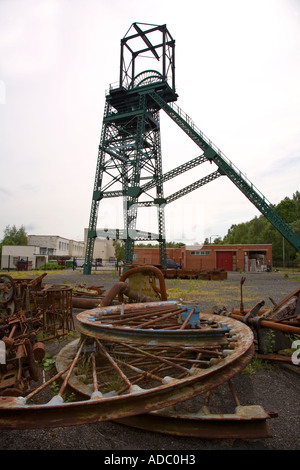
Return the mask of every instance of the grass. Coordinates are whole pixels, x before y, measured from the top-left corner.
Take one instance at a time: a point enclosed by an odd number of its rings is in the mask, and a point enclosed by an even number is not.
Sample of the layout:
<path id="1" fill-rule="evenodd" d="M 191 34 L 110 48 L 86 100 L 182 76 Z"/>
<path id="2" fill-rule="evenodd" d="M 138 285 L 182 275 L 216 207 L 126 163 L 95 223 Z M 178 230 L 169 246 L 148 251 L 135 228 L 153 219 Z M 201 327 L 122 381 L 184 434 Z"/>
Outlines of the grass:
<path id="1" fill-rule="evenodd" d="M 213 306 L 233 308 L 239 308 L 241 301 L 240 283 L 238 277 L 234 283 L 228 280 L 224 280 L 216 281 L 199 279 L 166 279 L 166 287 L 169 300 L 175 300 L 202 304 L 203 311 L 208 311 Z M 245 309 L 251 308 L 260 301 L 264 300 L 269 303 L 268 299 L 264 297 L 257 284 L 251 282 L 251 275 L 249 279 L 243 287 L 243 305 Z M 67 270 L 51 270 L 46 272 L 48 276 L 44 278 L 45 283 L 50 276 L 61 277 L 61 283 L 70 283 L 73 275 L 83 274 L 81 269 L 74 270 L 69 269 Z M 107 281 L 118 282 L 119 278 L 119 273 L 115 270 L 96 270 L 91 273 L 97 276 L 97 282 L 103 282 Z M 1 272 L 0 274 L 7 274 L 16 279 L 36 278 L 46 271 L 34 270 L 29 271 L 21 271 Z M 300 273 L 290 269 L 276 273 L 279 279 L 300 282 Z M 279 298 L 287 296 L 285 288 L 280 286 L 278 293 Z M 64 280 L 64 276 L 68 277 L 68 282 Z M 267 274 L 262 274 L 262 276 L 267 276 Z"/>
<path id="2" fill-rule="evenodd" d="M 173 300 L 194 301 L 199 302 L 203 301 L 211 306 L 217 305 L 218 306 L 230 305 L 234 304 L 237 309 L 240 305 L 241 299 L 240 285 L 238 281 L 234 285 L 225 281 L 190 280 L 171 279 L 167 281 L 167 291 L 169 300 Z M 243 289 L 243 300 L 244 308 L 253 307 L 253 305 L 261 300 L 261 295 L 254 286 L 249 285 Z"/>
<path id="3" fill-rule="evenodd" d="M 62 276 L 66 275 L 71 276 L 77 274 L 82 274 L 82 270 L 62 269 L 63 270 L 41 270 L 19 271 L 0 271 L 0 275 L 8 275 L 15 279 L 21 279 L 34 278 L 39 276 L 45 273 L 48 275 Z M 108 271 L 92 271 L 90 275 L 96 275 L 100 276 L 101 281 L 101 275 L 103 280 L 107 279 L 107 275 L 113 278 L 119 278 L 117 271 L 106 270 Z"/>
<path id="4" fill-rule="evenodd" d="M 2 271 L 1 270 L 0 275 L 8 275 L 12 277 L 14 279 L 25 279 L 33 277 L 37 277 L 41 275 L 46 272 L 48 274 L 58 275 L 62 275 L 66 274 L 66 270 L 51 270 L 47 271 L 43 270 L 44 271 L 38 270 L 31 270 L 29 271 Z M 69 274 L 74 271 L 69 270 L 68 273 Z"/>

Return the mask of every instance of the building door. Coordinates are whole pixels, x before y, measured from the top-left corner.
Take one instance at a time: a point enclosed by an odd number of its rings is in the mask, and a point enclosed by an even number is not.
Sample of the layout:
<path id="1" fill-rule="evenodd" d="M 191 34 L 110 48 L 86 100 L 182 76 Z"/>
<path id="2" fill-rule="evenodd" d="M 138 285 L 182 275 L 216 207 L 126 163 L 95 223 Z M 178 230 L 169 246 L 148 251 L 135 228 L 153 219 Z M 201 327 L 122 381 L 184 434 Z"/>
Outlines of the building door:
<path id="1" fill-rule="evenodd" d="M 217 269 L 223 269 L 227 271 L 232 271 L 233 269 L 233 252 L 231 251 L 220 251 L 216 252 L 216 265 Z"/>

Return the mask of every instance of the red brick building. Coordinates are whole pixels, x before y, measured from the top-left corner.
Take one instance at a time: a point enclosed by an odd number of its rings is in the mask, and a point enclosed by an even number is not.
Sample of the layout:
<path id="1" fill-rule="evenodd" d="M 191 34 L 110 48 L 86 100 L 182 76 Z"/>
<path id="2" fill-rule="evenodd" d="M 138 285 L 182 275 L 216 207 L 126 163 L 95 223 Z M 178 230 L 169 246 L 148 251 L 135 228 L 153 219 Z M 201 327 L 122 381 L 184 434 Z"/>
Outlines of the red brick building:
<path id="1" fill-rule="evenodd" d="M 242 272 L 267 270 L 267 266 L 272 266 L 272 244 L 251 244 L 247 245 L 238 244 L 234 245 L 214 245 L 192 246 L 186 246 L 179 248 L 167 248 L 167 257 L 182 265 L 183 269 L 207 270 L 220 269 L 224 269 L 227 271 L 236 271 L 241 270 Z M 159 252 L 158 248 L 135 247 L 134 252 L 134 263 L 159 265 Z"/>

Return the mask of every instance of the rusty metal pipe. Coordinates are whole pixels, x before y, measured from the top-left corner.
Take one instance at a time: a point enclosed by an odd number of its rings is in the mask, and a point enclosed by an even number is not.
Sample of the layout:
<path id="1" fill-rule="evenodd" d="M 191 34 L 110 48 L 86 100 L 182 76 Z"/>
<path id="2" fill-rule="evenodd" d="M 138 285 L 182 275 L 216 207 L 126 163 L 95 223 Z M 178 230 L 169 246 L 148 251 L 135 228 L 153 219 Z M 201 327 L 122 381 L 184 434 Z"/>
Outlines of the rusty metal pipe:
<path id="1" fill-rule="evenodd" d="M 180 311 L 176 310 L 165 314 L 160 317 L 157 317 L 153 319 L 139 325 L 134 328 L 143 328 L 146 326 L 152 325 L 152 324 L 157 322 L 162 321 L 168 318 L 178 314 L 181 313 L 187 309 L 178 310 Z"/>
<path id="2" fill-rule="evenodd" d="M 292 326 L 291 326 L 284 324 L 266 320 L 261 320 L 259 324 L 260 324 L 261 327 L 264 327 L 282 331 L 288 333 L 300 335 L 300 327 Z M 243 317 L 240 315 L 231 314 L 230 317 L 241 321 Z M 250 322 L 248 323 L 252 323 L 253 319 L 251 317 L 248 321 Z"/>
<path id="3" fill-rule="evenodd" d="M 50 384 L 62 376 L 71 366 L 71 364 L 66 367 L 66 368 L 59 372 L 48 381 L 43 383 L 41 386 L 35 389 L 25 397 L 27 402 L 37 394 L 44 389 Z"/>
<path id="4" fill-rule="evenodd" d="M 101 299 L 78 297 L 73 297 L 72 300 L 72 306 L 73 308 L 86 309 L 92 309 L 97 307 L 100 306 Z"/>
<path id="5" fill-rule="evenodd" d="M 104 297 L 100 302 L 100 304 L 102 307 L 111 305 L 115 297 L 118 295 L 119 302 L 123 303 L 124 299 L 123 296 L 126 295 L 129 299 L 134 300 L 138 302 L 153 302 L 157 300 L 157 299 L 147 296 L 142 293 L 131 290 L 126 282 L 120 281 L 113 286 Z"/>
<path id="6" fill-rule="evenodd" d="M 37 366 L 36 365 L 32 347 L 30 340 L 26 338 L 24 342 L 24 344 L 28 360 L 30 375 L 33 380 L 36 381 L 39 379 L 39 370 Z"/>
<path id="7" fill-rule="evenodd" d="M 108 352 L 101 342 L 96 338 L 95 339 L 102 352 L 111 364 L 112 365 L 114 369 L 125 383 L 127 386 L 131 387 L 132 385 L 130 381 L 126 375 L 125 375 L 116 362 L 113 358 Z"/>
<path id="8" fill-rule="evenodd" d="M 128 287 L 128 285 L 124 282 L 118 282 L 111 288 L 101 301 L 100 304 L 102 307 L 111 305 L 112 302 L 116 296 L 124 292 Z"/>

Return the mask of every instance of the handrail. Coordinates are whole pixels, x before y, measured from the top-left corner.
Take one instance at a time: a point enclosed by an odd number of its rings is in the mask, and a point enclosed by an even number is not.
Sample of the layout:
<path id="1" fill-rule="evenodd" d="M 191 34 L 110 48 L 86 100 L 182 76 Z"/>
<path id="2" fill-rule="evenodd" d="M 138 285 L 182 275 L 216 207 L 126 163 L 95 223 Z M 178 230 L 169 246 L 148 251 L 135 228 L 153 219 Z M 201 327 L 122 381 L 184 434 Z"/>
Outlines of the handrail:
<path id="1" fill-rule="evenodd" d="M 261 192 L 248 178 L 245 174 L 243 174 L 221 150 L 204 134 L 202 130 L 197 127 L 191 117 L 184 112 L 175 102 L 169 102 L 168 105 L 197 133 L 204 141 L 208 143 L 211 148 L 216 151 L 217 154 L 224 160 L 225 160 L 228 165 L 233 168 L 235 172 L 239 174 L 253 190 L 255 190 L 263 200 L 271 206 L 273 206 L 272 204 Z"/>

